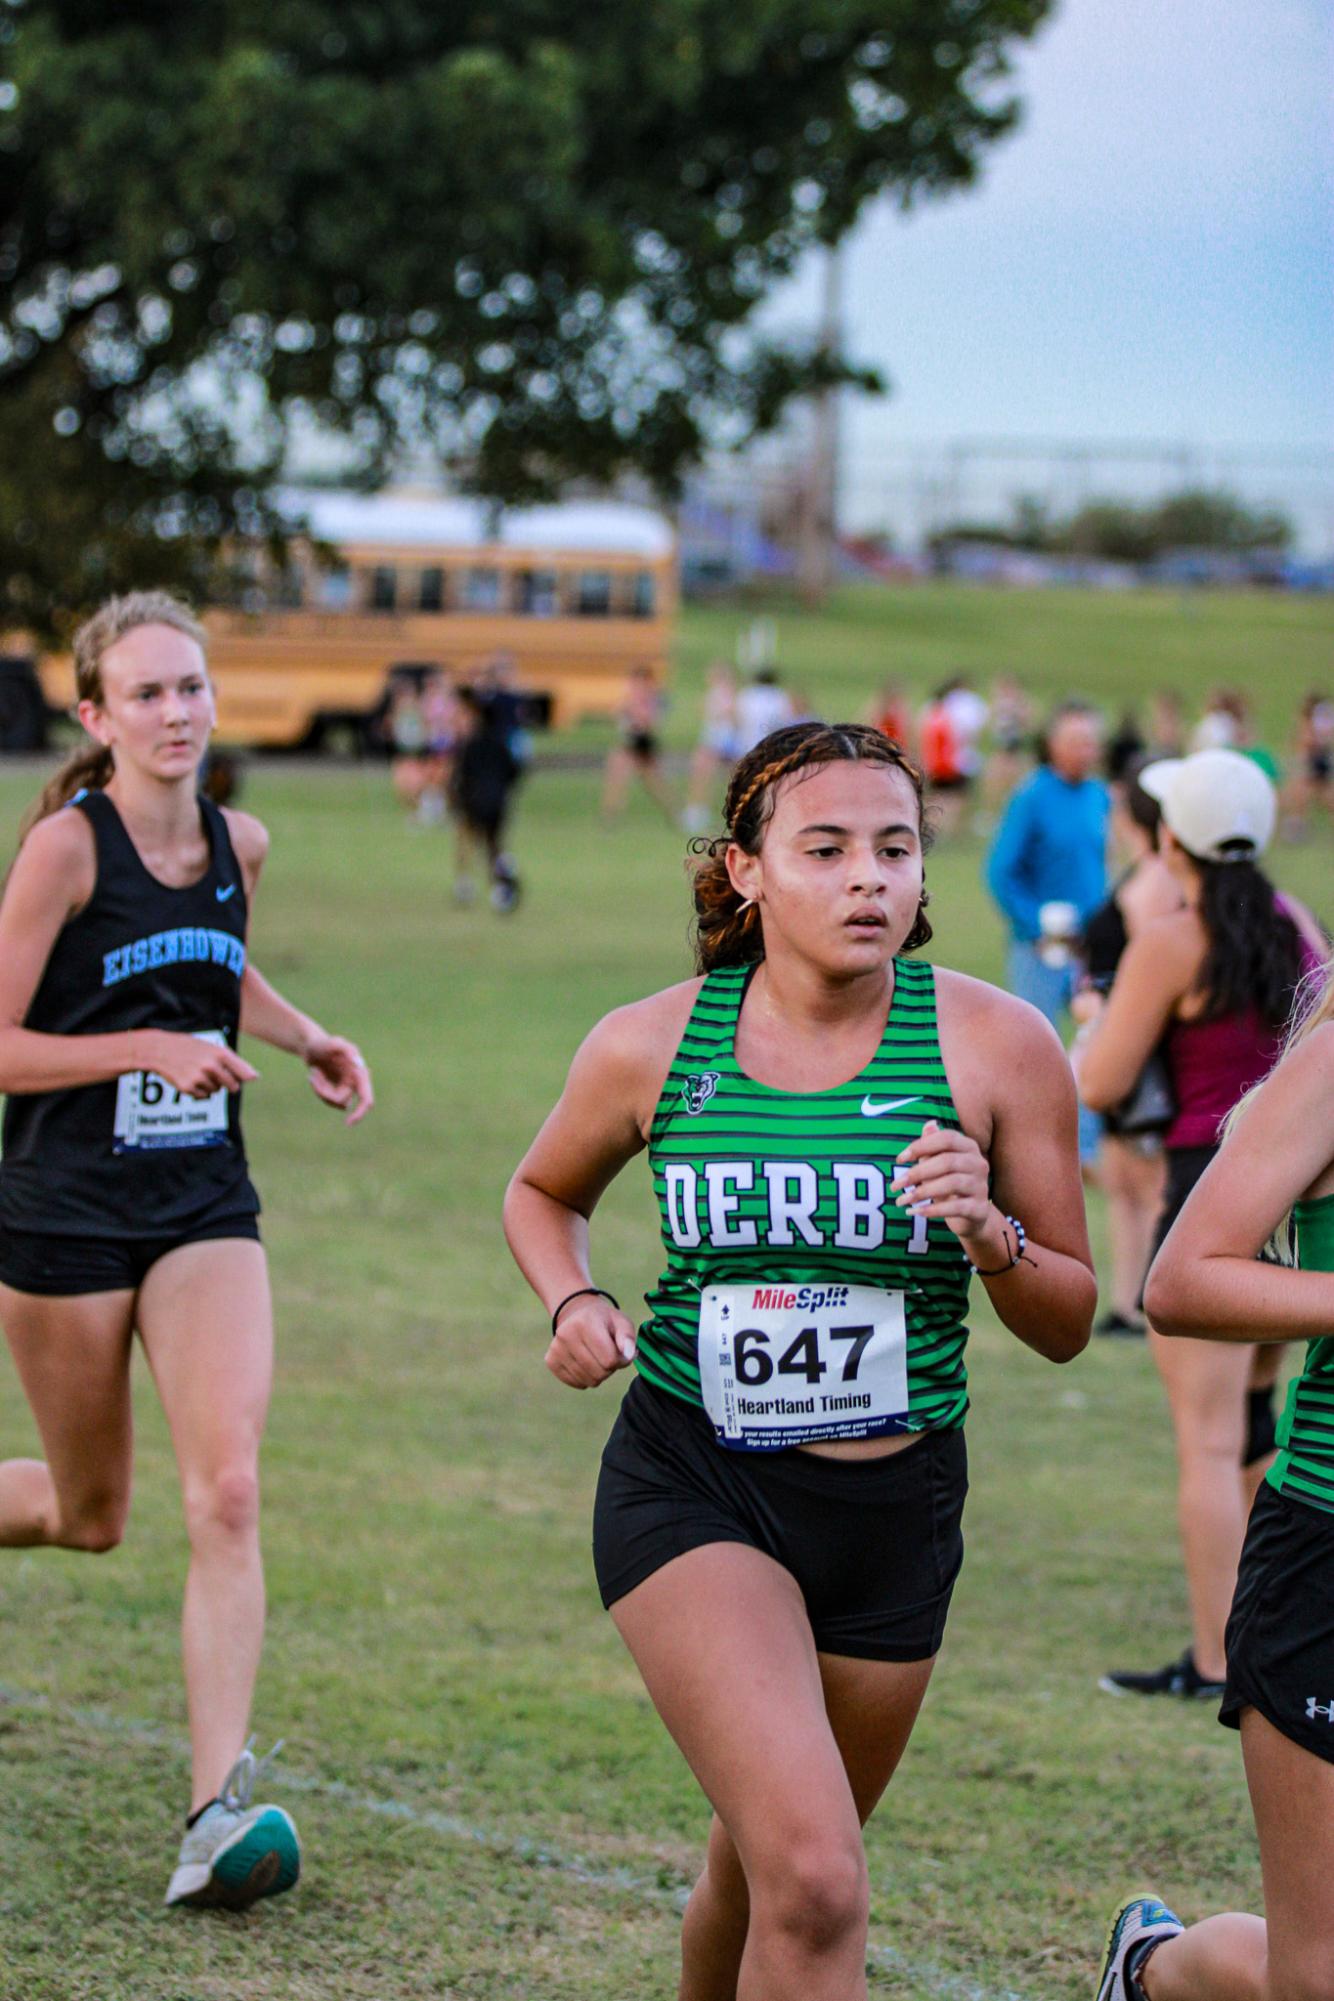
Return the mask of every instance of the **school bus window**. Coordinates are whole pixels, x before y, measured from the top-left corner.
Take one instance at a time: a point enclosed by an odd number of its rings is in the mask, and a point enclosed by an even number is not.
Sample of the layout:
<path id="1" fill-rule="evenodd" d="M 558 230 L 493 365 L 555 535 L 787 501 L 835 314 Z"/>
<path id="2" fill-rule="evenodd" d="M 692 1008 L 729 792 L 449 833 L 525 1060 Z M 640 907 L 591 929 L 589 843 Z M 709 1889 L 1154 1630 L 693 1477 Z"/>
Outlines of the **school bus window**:
<path id="1" fill-rule="evenodd" d="M 419 584 L 418 607 L 423 613 L 440 613 L 444 606 L 444 569 L 438 565 L 422 569 Z"/>
<path id="2" fill-rule="evenodd" d="M 559 611 L 557 577 L 555 571 L 544 569 L 526 569 L 518 571 L 517 610 L 526 615 L 541 618 L 555 617 Z"/>
<path id="3" fill-rule="evenodd" d="M 465 609 L 474 612 L 492 612 L 501 608 L 501 582 L 499 570 L 493 568 L 473 567 L 464 572 L 462 600 Z"/>
<path id="4" fill-rule="evenodd" d="M 337 612 L 348 610 L 353 603 L 353 580 L 351 570 L 344 566 L 339 566 L 320 573 L 316 579 L 313 591 L 314 602 L 318 608 L 326 611 Z"/>
<path id="5" fill-rule="evenodd" d="M 628 615 L 639 618 L 652 618 L 655 612 L 655 588 L 653 574 L 647 571 L 636 571 L 628 580 Z"/>
<path id="6" fill-rule="evenodd" d="M 584 571 L 579 574 L 576 601 L 577 614 L 581 616 L 608 616 L 611 608 L 611 582 L 610 573 L 606 571 Z"/>
<path id="7" fill-rule="evenodd" d="M 393 566 L 377 565 L 371 570 L 370 591 L 370 610 L 378 612 L 391 612 L 395 609 L 397 593 L 397 574 Z"/>

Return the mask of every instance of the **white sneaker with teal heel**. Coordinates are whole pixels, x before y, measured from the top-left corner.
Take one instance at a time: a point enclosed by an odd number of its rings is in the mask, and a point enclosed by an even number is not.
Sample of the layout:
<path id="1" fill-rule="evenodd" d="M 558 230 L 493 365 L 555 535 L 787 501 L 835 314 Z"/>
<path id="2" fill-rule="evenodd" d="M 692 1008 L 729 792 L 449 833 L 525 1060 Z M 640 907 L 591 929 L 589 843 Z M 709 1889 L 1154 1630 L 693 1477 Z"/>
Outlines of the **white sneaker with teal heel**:
<path id="1" fill-rule="evenodd" d="M 251 1805 L 255 1781 L 282 1744 L 261 1761 L 254 1758 L 251 1739 L 226 1777 L 219 1794 L 186 1832 L 164 1902 L 168 1905 L 241 1910 L 261 1898 L 286 1892 L 299 1880 L 300 1852 L 295 1825 L 290 1815 L 276 1805 Z"/>
<path id="2" fill-rule="evenodd" d="M 1181 1933 L 1184 1928 L 1180 1919 L 1163 1903 L 1151 1895 L 1139 1895 L 1122 1905 L 1112 1919 L 1099 1985 L 1096 1991 L 1096 2001 L 1143 2001 L 1144 1991 L 1138 1980 L 1138 1971 L 1147 1952 Z"/>

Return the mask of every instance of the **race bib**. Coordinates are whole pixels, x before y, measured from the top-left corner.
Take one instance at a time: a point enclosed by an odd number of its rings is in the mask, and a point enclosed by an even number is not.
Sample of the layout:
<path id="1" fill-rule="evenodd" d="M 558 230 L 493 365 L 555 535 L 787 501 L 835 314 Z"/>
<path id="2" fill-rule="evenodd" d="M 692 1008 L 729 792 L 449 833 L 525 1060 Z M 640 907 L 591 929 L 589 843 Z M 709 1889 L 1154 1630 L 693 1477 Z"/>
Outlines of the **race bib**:
<path id="1" fill-rule="evenodd" d="M 699 1360 L 703 1401 L 720 1443 L 731 1450 L 773 1451 L 806 1443 L 861 1439 L 907 1429 L 908 1393 L 904 1295 L 869 1286 L 777 1284 L 718 1285 L 701 1293 Z"/>
<path id="2" fill-rule="evenodd" d="M 164 1078 L 150 1071 L 125 1073 L 118 1081 L 114 1129 L 114 1152 L 209 1146 L 225 1143 L 228 1136 L 228 1091 L 223 1087 L 202 1100 L 181 1093 Z M 200 1031 L 196 1038 L 221 1047 L 228 1047 L 225 1035 L 218 1031 Z"/>

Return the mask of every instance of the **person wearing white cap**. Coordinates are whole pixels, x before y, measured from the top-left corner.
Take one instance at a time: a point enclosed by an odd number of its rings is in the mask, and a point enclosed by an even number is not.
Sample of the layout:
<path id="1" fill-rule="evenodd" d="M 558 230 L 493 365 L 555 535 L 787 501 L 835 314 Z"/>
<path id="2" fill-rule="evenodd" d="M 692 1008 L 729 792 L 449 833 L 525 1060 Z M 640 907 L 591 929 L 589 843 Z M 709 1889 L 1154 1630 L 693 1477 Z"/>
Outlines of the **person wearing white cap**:
<path id="1" fill-rule="evenodd" d="M 1324 959 L 1325 941 L 1316 920 L 1293 900 L 1279 895 L 1258 864 L 1274 832 L 1278 804 L 1272 783 L 1251 759 L 1230 749 L 1210 748 L 1183 759 L 1161 760 L 1144 768 L 1138 782 L 1162 807 L 1159 848 L 1182 892 L 1182 908 L 1146 924 L 1128 944 L 1102 1013 L 1081 1030 L 1074 1056 L 1081 1097 L 1095 1109 L 1111 1109 L 1123 1100 L 1161 1043 L 1176 1102 L 1166 1137 L 1167 1189 L 1155 1249 L 1217 1150 L 1222 1123 L 1241 1098 L 1268 1073 L 1276 1058 L 1301 979 Z M 1163 1337 L 1149 1327 L 1154 1358 L 1165 1386 L 1176 1439 L 1179 1518 L 1191 1608 L 1192 1641 L 1180 1658 L 1160 1670 L 1108 1673 L 1100 1684 L 1111 1692 L 1219 1698 L 1225 1675 L 1224 1635 L 1249 1501 L 1242 1472 L 1252 1346 Z"/>

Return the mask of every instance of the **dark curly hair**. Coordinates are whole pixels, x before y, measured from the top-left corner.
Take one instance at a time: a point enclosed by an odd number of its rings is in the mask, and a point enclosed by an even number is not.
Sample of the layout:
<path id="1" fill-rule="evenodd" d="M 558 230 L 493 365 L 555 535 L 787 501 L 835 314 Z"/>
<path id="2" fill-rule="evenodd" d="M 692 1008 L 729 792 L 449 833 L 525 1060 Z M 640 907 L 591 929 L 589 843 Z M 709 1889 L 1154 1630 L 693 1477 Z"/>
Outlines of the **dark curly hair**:
<path id="1" fill-rule="evenodd" d="M 758 853 L 774 806 L 776 785 L 791 774 L 835 762 L 866 762 L 901 772 L 910 782 L 916 799 L 923 852 L 930 846 L 931 830 L 925 814 L 923 776 L 900 746 L 877 729 L 864 725 L 803 722 L 773 731 L 739 762 L 732 776 L 725 803 L 726 832 L 714 839 L 691 843 L 697 861 L 693 872 L 694 940 L 697 972 L 706 973 L 722 967 L 755 963 L 764 958 L 763 931 L 755 905 L 744 905 L 728 874 L 725 855 L 732 842 L 750 854 Z M 934 934 L 924 912 L 928 899 L 925 889 L 912 928 L 900 949 L 907 952 L 924 946 Z"/>

